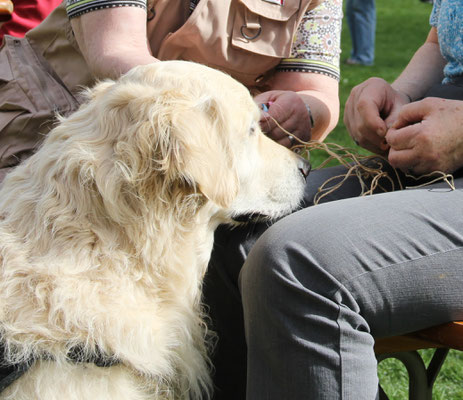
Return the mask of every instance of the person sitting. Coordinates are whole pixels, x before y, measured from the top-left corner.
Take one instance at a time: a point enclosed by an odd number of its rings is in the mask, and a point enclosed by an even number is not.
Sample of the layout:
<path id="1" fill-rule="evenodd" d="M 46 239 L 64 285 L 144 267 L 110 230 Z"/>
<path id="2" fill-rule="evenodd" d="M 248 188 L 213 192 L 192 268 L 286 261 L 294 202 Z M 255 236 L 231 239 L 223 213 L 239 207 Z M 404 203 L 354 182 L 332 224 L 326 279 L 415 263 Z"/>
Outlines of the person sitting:
<path id="1" fill-rule="evenodd" d="M 11 168 L 30 155 L 51 126 L 56 111 L 65 115 L 76 109 L 79 102 L 79 92 L 83 86 L 91 86 L 97 79 L 116 78 L 135 66 L 170 59 L 182 59 L 203 63 L 225 71 L 244 84 L 256 95 L 256 102 L 269 104 L 268 112 L 262 114 L 262 122 L 268 135 L 284 146 L 291 146 L 294 138 L 323 140 L 336 124 L 339 116 L 338 84 L 339 71 L 341 0 L 326 0 L 316 9 L 319 0 L 304 0 L 296 5 L 290 2 L 259 2 L 259 7 L 231 0 L 219 2 L 212 0 L 170 2 L 166 0 L 149 1 L 147 6 L 144 0 L 104 1 L 69 0 L 56 8 L 46 20 L 20 40 L 6 37 L 6 42 L 0 54 L 0 61 L 9 66 L 1 77 L 7 84 L 0 91 L 0 146 L 1 150 L 0 169 Z M 273 122 L 272 117 L 294 135 L 288 135 Z M 307 40 L 309 35 L 321 37 L 313 42 Z M 20 96 L 23 91 L 33 97 Z M 320 13 L 328 18 L 320 19 Z"/>
<path id="2" fill-rule="evenodd" d="M 117 78 L 135 66 L 173 59 L 181 59 L 201 63 L 223 70 L 242 83 L 254 94 L 256 103 L 266 105 L 261 117 L 261 124 L 267 135 L 285 147 L 291 147 L 296 137 L 305 141 L 310 139 L 322 141 L 336 125 L 339 117 L 338 89 L 342 0 L 263 1 L 259 2 L 230 0 L 148 0 L 68 0 L 57 7 L 40 25 L 26 33 L 23 39 L 5 36 L 5 43 L 0 52 L 0 63 L 7 67 L 0 69 L 0 77 L 5 83 L 0 89 L 0 180 L 13 168 L 35 151 L 43 137 L 53 125 L 55 113 L 66 115 L 76 110 L 81 101 L 80 94 L 82 87 L 93 85 L 98 79 Z M 227 376 L 227 371 L 221 368 L 220 357 L 213 356 L 218 399 L 224 393 L 235 400 L 242 396 L 242 386 L 234 384 L 235 376 Z M 241 380 L 242 369 L 236 379 Z"/>
<path id="3" fill-rule="evenodd" d="M 345 122 L 351 136 L 362 146 L 376 153 L 396 188 L 416 185 L 416 177 L 428 182 L 427 186 L 386 192 L 358 198 L 363 186 L 356 177 L 349 177 L 341 187 L 321 199 L 319 205 L 314 205 L 314 199 L 323 183 L 346 173 L 344 165 L 312 171 L 308 178 L 303 209 L 270 226 L 259 224 L 232 230 L 222 229 L 218 231 L 205 289 L 207 303 L 215 305 L 213 314 L 220 324 L 221 339 L 235 352 L 247 353 L 247 399 L 339 399 L 374 400 L 378 394 L 377 362 L 374 351 L 375 338 L 399 335 L 463 318 L 463 266 L 461 262 L 463 255 L 463 53 L 463 7 L 459 1 L 435 0 L 430 18 L 431 28 L 426 40 L 394 83 L 390 84 L 379 78 L 372 78 L 354 88 L 345 106 Z M 435 171 L 453 174 L 453 185 L 421 176 Z"/>

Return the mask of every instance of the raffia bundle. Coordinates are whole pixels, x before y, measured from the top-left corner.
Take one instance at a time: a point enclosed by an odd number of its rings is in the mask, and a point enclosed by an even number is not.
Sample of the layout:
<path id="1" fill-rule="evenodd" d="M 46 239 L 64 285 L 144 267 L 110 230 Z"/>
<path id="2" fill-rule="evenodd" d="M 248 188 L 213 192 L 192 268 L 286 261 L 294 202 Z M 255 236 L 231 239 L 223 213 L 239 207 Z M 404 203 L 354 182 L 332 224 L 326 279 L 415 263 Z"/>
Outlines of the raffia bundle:
<path id="1" fill-rule="evenodd" d="M 318 204 L 322 198 L 333 192 L 343 185 L 346 180 L 353 176 L 357 178 L 361 187 L 361 196 L 371 195 L 372 193 L 400 190 L 407 188 L 417 188 L 427 186 L 440 181 L 446 182 L 451 190 L 455 190 L 453 175 L 440 171 L 435 171 L 425 175 L 416 176 L 406 173 L 406 177 L 418 183 L 416 185 L 404 186 L 401 181 L 399 174 L 397 170 L 389 166 L 386 158 L 378 155 L 370 155 L 368 156 L 359 154 L 357 150 L 339 145 L 334 143 L 327 143 L 315 141 L 305 142 L 295 137 L 296 143 L 292 149 L 300 153 L 303 157 L 310 158 L 310 151 L 316 150 L 320 150 L 326 153 L 327 157 L 316 169 L 323 168 L 332 161 L 335 160 L 346 168 L 346 173 L 332 177 L 323 183 L 314 199 L 314 204 Z M 384 188 L 385 181 L 389 183 L 389 189 Z M 389 173 L 384 167 L 387 164 Z M 395 176 L 391 176 L 390 170 Z"/>

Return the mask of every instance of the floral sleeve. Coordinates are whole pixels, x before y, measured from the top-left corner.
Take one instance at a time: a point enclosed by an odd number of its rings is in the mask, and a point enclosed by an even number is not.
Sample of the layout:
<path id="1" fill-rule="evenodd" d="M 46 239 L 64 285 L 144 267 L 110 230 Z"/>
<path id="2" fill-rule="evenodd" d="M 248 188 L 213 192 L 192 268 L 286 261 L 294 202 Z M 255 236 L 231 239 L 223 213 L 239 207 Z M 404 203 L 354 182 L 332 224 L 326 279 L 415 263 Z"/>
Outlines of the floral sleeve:
<path id="1" fill-rule="evenodd" d="M 287 59 L 283 59 L 276 69 L 280 71 L 312 72 L 327 75 L 339 80 L 340 76 L 340 71 L 339 67 L 340 59 L 340 41 L 342 22 L 342 0 L 326 0 L 314 9 L 306 13 L 299 26 L 293 42 L 293 48 L 291 56 Z"/>
<path id="2" fill-rule="evenodd" d="M 293 41 L 293 48 L 290 58 L 283 59 L 276 69 L 280 71 L 312 72 L 327 75 L 339 80 L 340 40 L 342 17 L 342 0 L 325 0 L 318 6 L 305 14 L 298 28 Z M 66 0 L 68 17 L 72 18 L 97 9 L 114 7 L 131 6 L 146 8 L 146 0 Z M 199 0 L 191 0 L 190 8 L 194 9 Z"/>

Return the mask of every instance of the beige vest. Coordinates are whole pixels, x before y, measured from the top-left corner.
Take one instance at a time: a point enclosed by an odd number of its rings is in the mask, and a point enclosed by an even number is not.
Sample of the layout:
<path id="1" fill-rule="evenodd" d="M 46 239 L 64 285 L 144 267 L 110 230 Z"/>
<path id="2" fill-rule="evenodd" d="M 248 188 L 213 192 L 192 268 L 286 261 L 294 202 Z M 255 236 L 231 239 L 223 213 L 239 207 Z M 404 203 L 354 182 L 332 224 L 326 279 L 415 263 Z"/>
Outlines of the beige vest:
<path id="1" fill-rule="evenodd" d="M 179 59 L 199 62 L 224 71 L 228 73 L 248 87 L 262 86 L 269 75 L 282 58 L 289 57 L 293 39 L 298 25 L 306 11 L 315 7 L 321 1 L 317 0 L 284 0 L 284 5 L 273 4 L 270 0 L 201 0 L 191 16 L 189 14 L 189 0 L 149 0 L 147 29 L 149 41 L 153 55 L 161 60 Z M 92 85 L 93 79 L 75 41 L 63 3 L 41 24 L 26 35 L 32 47 L 48 61 L 52 68 L 72 93 L 81 85 Z M 154 18 L 150 18 L 154 11 Z"/>
<path id="2" fill-rule="evenodd" d="M 148 35 L 153 53 L 161 60 L 180 59 L 198 62 L 225 71 L 248 87 L 263 85 L 266 77 L 281 60 L 290 56 L 293 39 L 299 24 L 306 11 L 315 7 L 320 1 L 308 0 L 284 0 L 283 7 L 265 0 L 201 0 L 190 17 L 188 14 L 189 0 L 152 0 L 156 15 L 148 24 Z"/>
<path id="3" fill-rule="evenodd" d="M 189 0 L 148 0 L 148 36 L 153 54 L 161 60 L 176 59 L 191 60 L 224 70 L 253 90 L 265 90 L 265 82 L 281 59 L 289 56 L 293 37 L 300 21 L 306 11 L 315 6 L 319 0 L 284 0 L 284 6 L 272 4 L 270 0 L 202 0 L 190 17 L 189 12 Z M 32 154 L 52 125 L 56 111 L 65 116 L 77 109 L 80 101 L 77 95 L 83 86 L 91 86 L 94 80 L 75 40 L 65 9 L 65 4 L 61 4 L 49 17 L 36 28 L 28 32 L 25 40 L 6 36 L 0 55 L 0 182 L 7 171 Z"/>

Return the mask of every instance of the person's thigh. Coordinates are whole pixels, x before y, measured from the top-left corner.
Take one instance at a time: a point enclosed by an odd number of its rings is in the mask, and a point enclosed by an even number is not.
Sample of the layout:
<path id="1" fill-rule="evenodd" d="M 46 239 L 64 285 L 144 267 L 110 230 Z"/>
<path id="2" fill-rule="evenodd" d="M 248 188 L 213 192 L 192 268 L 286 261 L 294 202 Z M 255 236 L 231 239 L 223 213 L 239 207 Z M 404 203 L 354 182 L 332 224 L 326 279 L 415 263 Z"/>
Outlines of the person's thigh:
<path id="1" fill-rule="evenodd" d="M 303 398 L 310 392 L 313 399 L 373 399 L 376 391 L 375 363 L 372 338 L 406 333 L 463 317 L 463 190 L 450 191 L 447 186 L 396 192 L 333 202 L 305 209 L 281 220 L 265 232 L 252 248 L 241 275 L 241 279 L 249 357 L 249 393 L 257 400 L 265 386 L 268 400 L 290 394 L 293 399 Z"/>
<path id="2" fill-rule="evenodd" d="M 215 235 L 214 248 L 205 279 L 203 290 L 203 301 L 210 317 L 210 328 L 217 333 L 218 339 L 212 358 L 214 366 L 215 400 L 239 399 L 244 398 L 246 383 L 246 344 L 244 334 L 244 330 L 241 297 L 238 287 L 238 278 L 243 264 L 250 250 L 256 241 L 271 224 L 250 224 L 234 228 L 223 226 L 219 227 Z M 331 186 L 341 181 L 346 173 L 346 167 L 337 166 L 311 172 L 307 182 L 302 208 L 312 206 L 321 186 L 329 180 Z M 359 196 L 362 191 L 362 186 L 356 176 L 347 179 L 342 186 L 321 199 L 321 203 L 342 199 Z M 381 184 L 385 190 L 391 190 L 392 186 L 388 185 L 389 181 L 385 181 Z M 391 170 L 389 175 L 393 178 L 397 175 Z M 394 182 L 394 188 L 399 187 L 398 182 Z"/>
<path id="3" fill-rule="evenodd" d="M 271 256 L 279 249 L 294 245 L 303 255 L 303 259 L 313 259 L 342 285 L 358 293 L 363 315 L 370 317 L 373 334 L 379 336 L 393 335 L 420 328 L 444 321 L 463 317 L 463 198 L 463 189 L 452 191 L 441 184 L 436 187 L 401 191 L 333 202 L 305 209 L 283 219 L 268 230 L 261 239 L 273 248 Z M 425 304 L 428 311 L 413 315 L 414 306 L 421 307 Z M 391 319 L 385 319 L 379 313 L 383 309 L 391 313 Z M 307 285 L 318 284 L 307 275 Z M 401 314 L 411 314 L 402 323 Z M 303 272 L 305 263 L 297 262 Z M 448 297 L 450 304 L 445 301 L 441 304 L 441 299 Z M 435 317 L 431 320 L 426 318 L 434 313 Z M 454 304 L 449 300 L 455 298 Z M 253 263 L 251 259 L 246 265 Z"/>
<path id="4" fill-rule="evenodd" d="M 214 366 L 215 400 L 237 400 L 245 398 L 246 384 L 246 359 L 247 355 L 244 331 L 241 297 L 238 287 L 238 277 L 247 255 L 255 242 L 272 223 L 249 224 L 232 228 L 225 226 L 220 226 L 215 233 L 214 247 L 203 287 L 203 301 L 210 319 L 210 327 L 217 335 L 217 343 L 211 356 Z M 346 167 L 337 166 L 311 172 L 308 179 L 304 196 L 301 206 L 303 208 L 313 205 L 318 189 L 328 180 L 335 178 L 332 184 L 338 183 L 346 172 Z M 358 196 L 361 192 L 362 188 L 357 178 L 349 178 L 342 187 L 324 197 L 321 201 L 326 202 L 344 198 Z"/>
<path id="5" fill-rule="evenodd" d="M 241 297 L 238 287 L 238 277 L 247 255 L 255 242 L 272 223 L 248 224 L 232 228 L 228 226 L 220 226 L 215 233 L 214 247 L 203 287 L 203 301 L 210 319 L 210 327 L 217 335 L 217 342 L 211 357 L 214 365 L 215 400 L 237 400 L 245 398 L 246 382 L 246 346 L 243 321 Z M 333 186 L 342 180 L 347 170 L 344 166 L 337 166 L 311 172 L 308 179 L 301 208 L 312 206 L 321 186 L 329 180 Z M 356 177 L 351 177 L 340 188 L 324 197 L 320 202 L 328 202 L 339 199 L 358 196 L 362 192 L 362 187 Z"/>

